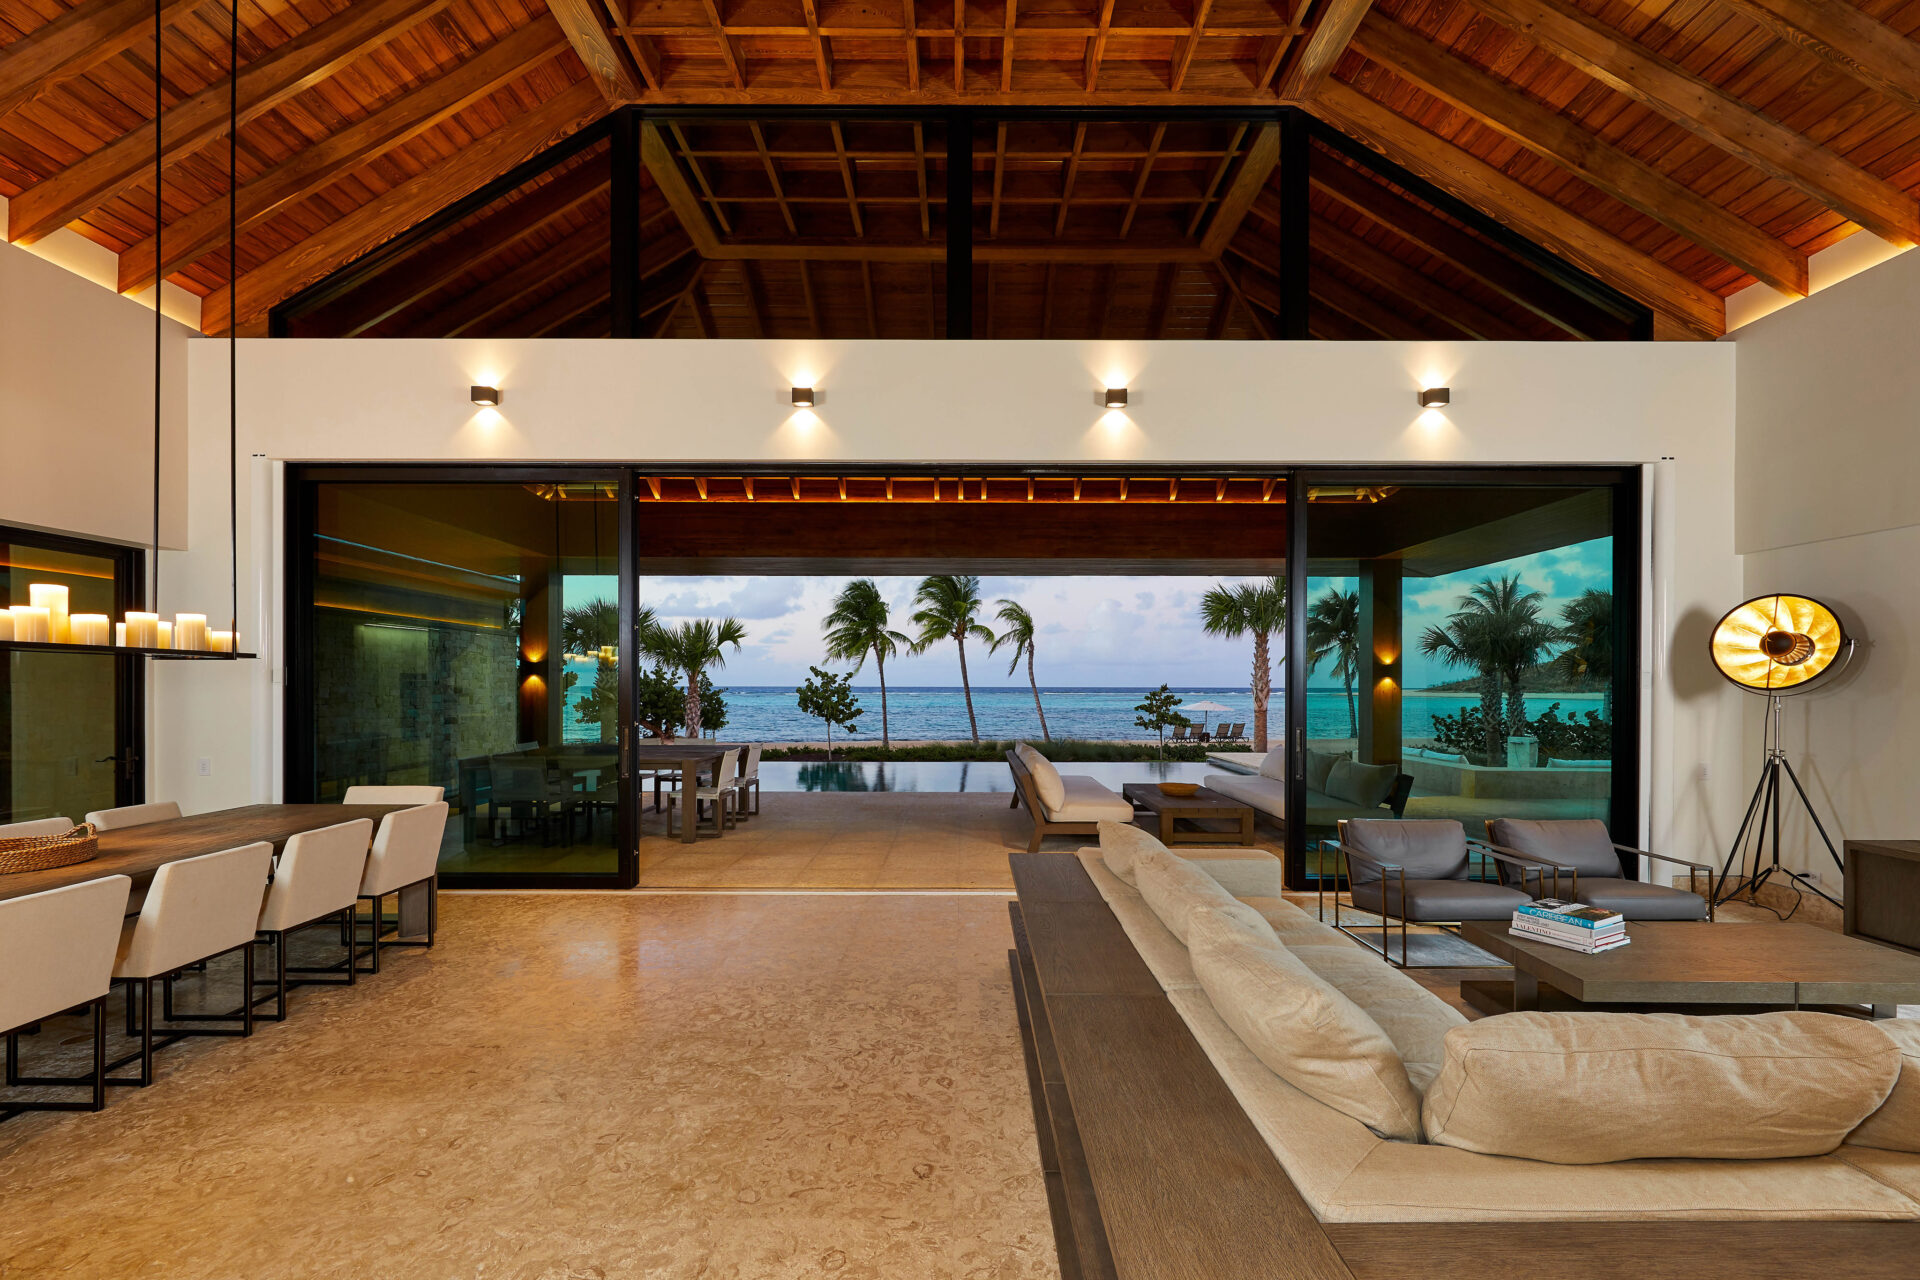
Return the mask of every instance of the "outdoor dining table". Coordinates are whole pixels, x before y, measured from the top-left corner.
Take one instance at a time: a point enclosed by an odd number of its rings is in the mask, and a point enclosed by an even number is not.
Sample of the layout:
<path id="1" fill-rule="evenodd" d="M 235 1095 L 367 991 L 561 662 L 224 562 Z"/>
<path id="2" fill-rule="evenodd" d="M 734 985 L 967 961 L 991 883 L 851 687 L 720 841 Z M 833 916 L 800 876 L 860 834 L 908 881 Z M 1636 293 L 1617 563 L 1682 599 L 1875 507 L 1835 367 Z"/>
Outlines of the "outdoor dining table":
<path id="1" fill-rule="evenodd" d="M 122 873 L 134 881 L 127 914 L 137 914 L 157 870 L 167 863 L 259 842 L 272 843 L 276 857 L 292 835 L 365 817 L 377 825 L 384 816 L 408 805 L 322 803 L 253 805 L 105 831 L 98 835 L 99 856 L 90 861 L 62 867 L 0 876 L 0 901 Z M 426 934 L 434 887 L 430 881 L 401 890 L 399 912 L 402 935 Z"/>
<path id="2" fill-rule="evenodd" d="M 677 767 L 681 774 L 681 792 L 684 804 L 691 806 L 701 772 L 717 769 L 723 755 L 729 751 L 745 751 L 743 744 L 691 740 L 671 743 L 654 742 L 634 746 L 629 755 L 635 768 L 651 767 L 656 768 Z M 697 839 L 691 809 L 687 809 L 682 828 L 682 843 L 693 844 Z"/>

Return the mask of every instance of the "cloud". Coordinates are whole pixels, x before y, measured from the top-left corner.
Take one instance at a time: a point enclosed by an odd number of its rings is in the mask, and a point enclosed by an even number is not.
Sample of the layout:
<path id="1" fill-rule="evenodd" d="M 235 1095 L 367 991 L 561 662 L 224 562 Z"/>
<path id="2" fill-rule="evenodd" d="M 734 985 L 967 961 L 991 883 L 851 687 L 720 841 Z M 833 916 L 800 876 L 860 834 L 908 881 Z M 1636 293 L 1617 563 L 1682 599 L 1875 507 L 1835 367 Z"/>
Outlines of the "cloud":
<path id="1" fill-rule="evenodd" d="M 762 620 L 785 617 L 794 611 L 808 580 L 788 577 L 757 577 L 741 579 L 692 579 L 675 582 L 677 588 L 651 605 L 662 619 L 728 616 L 746 620 Z"/>

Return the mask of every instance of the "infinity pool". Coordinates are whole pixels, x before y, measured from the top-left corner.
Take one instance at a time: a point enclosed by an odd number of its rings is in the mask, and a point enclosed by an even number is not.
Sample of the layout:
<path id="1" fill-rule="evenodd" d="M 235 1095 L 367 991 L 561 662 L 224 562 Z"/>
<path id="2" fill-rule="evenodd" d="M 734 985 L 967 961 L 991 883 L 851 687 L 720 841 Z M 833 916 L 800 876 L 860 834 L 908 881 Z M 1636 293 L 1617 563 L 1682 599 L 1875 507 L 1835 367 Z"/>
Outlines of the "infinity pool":
<path id="1" fill-rule="evenodd" d="M 978 762 L 761 762 L 760 773 L 763 790 L 795 792 L 943 792 L 1011 793 L 1014 789 L 1010 768 L 1004 761 Z M 1203 782 L 1220 771 L 1205 763 L 1099 762 L 1095 763 L 1061 763 L 1061 773 L 1088 775 L 1117 792 L 1125 782 Z"/>

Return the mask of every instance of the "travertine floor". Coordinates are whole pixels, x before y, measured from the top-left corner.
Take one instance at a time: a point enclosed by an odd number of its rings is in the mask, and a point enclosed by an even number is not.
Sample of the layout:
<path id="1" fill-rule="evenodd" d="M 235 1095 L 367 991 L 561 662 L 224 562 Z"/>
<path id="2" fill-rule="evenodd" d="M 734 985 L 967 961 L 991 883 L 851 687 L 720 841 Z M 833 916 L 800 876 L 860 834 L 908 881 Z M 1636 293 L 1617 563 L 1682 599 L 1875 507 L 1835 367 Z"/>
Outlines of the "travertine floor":
<path id="1" fill-rule="evenodd" d="M 608 895 L 444 896 L 440 947 L 398 954 L 361 987 L 298 992 L 292 1020 L 241 1040 L 191 1042 L 164 1052 L 154 1088 L 114 1091 L 105 1113 L 25 1116 L 0 1125 L 0 1277 L 161 1277 L 202 1280 L 375 1276 L 525 1278 L 1052 1277 L 1055 1263 L 1005 959 L 1009 938 L 1005 901 L 981 896 Z"/>

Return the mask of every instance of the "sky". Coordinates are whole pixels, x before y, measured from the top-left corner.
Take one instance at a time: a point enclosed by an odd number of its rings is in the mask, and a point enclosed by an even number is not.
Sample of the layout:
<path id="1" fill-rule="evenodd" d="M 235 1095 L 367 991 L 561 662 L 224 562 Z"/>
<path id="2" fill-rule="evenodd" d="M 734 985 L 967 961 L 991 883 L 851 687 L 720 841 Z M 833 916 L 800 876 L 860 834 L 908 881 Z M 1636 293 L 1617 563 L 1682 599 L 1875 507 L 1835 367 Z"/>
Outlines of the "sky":
<path id="1" fill-rule="evenodd" d="M 981 594 L 988 603 L 982 623 L 996 630 L 993 613 L 1001 597 L 1017 600 L 1032 613 L 1038 625 L 1036 671 L 1042 687 L 1245 687 L 1250 683 L 1251 639 L 1230 640 L 1208 636 L 1199 623 L 1199 599 L 1215 584 L 1245 581 L 1239 577 L 1067 576 L 982 577 Z M 720 684 L 792 686 L 804 681 L 811 665 L 830 665 L 824 661 L 820 622 L 846 577 L 684 577 L 643 577 L 639 597 L 666 624 L 692 618 L 732 616 L 745 624 L 747 642 L 716 676 Z M 1415 690 L 1470 675 L 1419 655 L 1416 640 L 1429 625 L 1442 624 L 1465 592 L 1486 576 L 1519 572 L 1525 585 L 1543 594 L 1543 614 L 1557 622 L 1561 608 L 1587 588 L 1611 586 L 1611 540 L 1604 538 L 1447 576 L 1406 581 L 1406 687 Z M 920 656 L 902 655 L 888 662 L 889 685 L 958 686 L 959 668 L 954 645 L 944 641 Z M 985 645 L 968 644 L 969 674 L 977 687 L 1025 684 L 1025 669 L 1008 674 L 1009 653 L 989 654 Z M 899 631 L 915 633 L 909 618 L 917 577 L 877 577 Z M 573 578 L 568 583 L 570 599 L 614 590 L 611 578 Z M 1352 580 L 1312 579 L 1310 598 L 1333 586 L 1353 590 Z M 855 680 L 856 686 L 875 683 L 870 663 Z M 1313 688 L 1335 683 L 1322 671 L 1311 678 Z"/>

